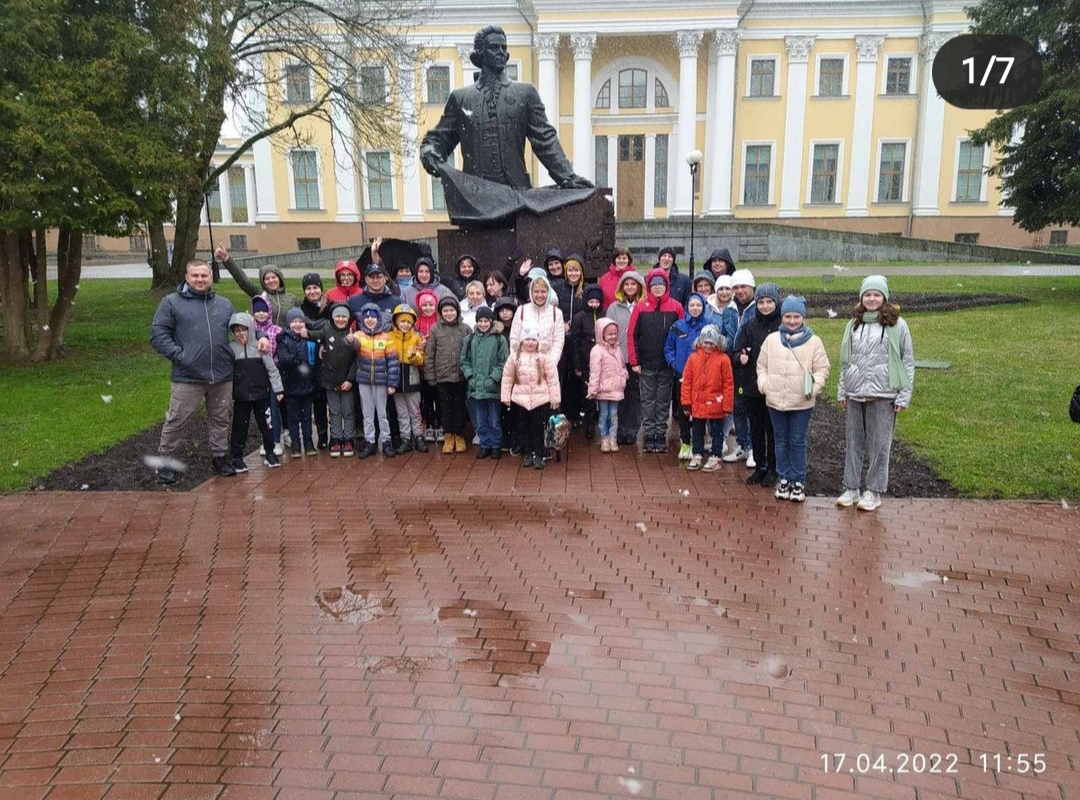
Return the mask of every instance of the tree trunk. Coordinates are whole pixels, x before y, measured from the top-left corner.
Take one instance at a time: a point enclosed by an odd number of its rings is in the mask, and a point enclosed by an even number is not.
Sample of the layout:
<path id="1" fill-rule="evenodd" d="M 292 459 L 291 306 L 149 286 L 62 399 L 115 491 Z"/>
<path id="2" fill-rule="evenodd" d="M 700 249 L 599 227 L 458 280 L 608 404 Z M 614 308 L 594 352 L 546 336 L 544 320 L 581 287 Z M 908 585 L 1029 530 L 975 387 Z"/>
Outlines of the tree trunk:
<path id="1" fill-rule="evenodd" d="M 161 281 L 155 274 L 154 288 L 173 288 L 183 281 L 188 262 L 195 258 L 198 245 L 201 222 L 201 213 L 204 197 L 201 189 L 188 190 L 178 196 L 177 201 L 173 257 L 168 270 Z"/>
<path id="2" fill-rule="evenodd" d="M 26 326 L 29 313 L 20 248 L 20 232 L 8 229 L 0 229 L 0 277 L 2 281 L 4 336 L 4 353 L 7 358 L 18 361 L 24 360 L 29 353 L 30 347 L 26 335 Z"/>
<path id="3" fill-rule="evenodd" d="M 159 220 L 147 222 L 147 227 L 151 250 L 152 287 L 159 287 L 168 288 L 172 285 L 169 280 L 171 267 L 168 257 L 168 243 L 165 236 L 164 223 Z"/>
<path id="4" fill-rule="evenodd" d="M 42 336 L 39 340 L 34 355 L 34 360 L 52 360 L 61 356 L 64 345 L 64 337 L 70 317 L 81 276 L 83 234 L 81 230 L 63 227 L 59 228 L 59 240 L 57 256 L 58 268 L 57 290 L 58 294 L 50 314 L 48 336 Z"/>

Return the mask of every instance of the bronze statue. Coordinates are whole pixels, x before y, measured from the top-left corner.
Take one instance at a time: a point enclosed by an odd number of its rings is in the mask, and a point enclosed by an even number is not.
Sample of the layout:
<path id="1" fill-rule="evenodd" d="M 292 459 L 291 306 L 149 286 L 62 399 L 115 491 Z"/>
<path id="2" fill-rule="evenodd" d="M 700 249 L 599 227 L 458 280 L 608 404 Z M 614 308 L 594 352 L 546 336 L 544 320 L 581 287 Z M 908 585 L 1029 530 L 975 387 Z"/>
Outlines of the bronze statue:
<path id="1" fill-rule="evenodd" d="M 495 223 L 523 209 L 541 213 L 586 199 L 595 191 L 593 183 L 575 174 L 559 142 L 555 128 L 548 121 L 542 101 L 532 84 L 511 81 L 505 73 L 508 56 L 505 32 L 498 26 L 487 26 L 476 33 L 470 61 L 481 70 L 479 79 L 472 85 L 452 91 L 439 122 L 423 138 L 420 150 L 421 163 L 430 174 L 442 178 L 451 220 L 458 224 Z M 532 189 L 524 158 L 526 139 L 559 188 Z M 461 145 L 463 172 L 450 168 L 446 161 L 457 145 Z"/>

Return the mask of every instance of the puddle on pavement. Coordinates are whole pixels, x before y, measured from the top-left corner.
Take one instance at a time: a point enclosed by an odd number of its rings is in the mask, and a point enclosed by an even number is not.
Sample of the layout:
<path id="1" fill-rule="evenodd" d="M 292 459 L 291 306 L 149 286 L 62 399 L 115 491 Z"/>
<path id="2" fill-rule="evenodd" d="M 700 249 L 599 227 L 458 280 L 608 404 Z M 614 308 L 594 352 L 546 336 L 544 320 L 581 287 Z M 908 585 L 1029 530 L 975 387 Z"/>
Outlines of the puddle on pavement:
<path id="1" fill-rule="evenodd" d="M 687 596 L 679 595 L 676 599 L 677 603 L 686 605 L 693 608 L 706 609 L 710 610 L 718 616 L 722 618 L 728 618 L 729 614 L 729 609 L 725 606 L 721 604 L 717 598 L 709 598 L 697 596 Z"/>
<path id="2" fill-rule="evenodd" d="M 463 600 L 439 608 L 438 618 L 454 630 L 460 645 L 470 648 L 469 661 L 487 661 L 491 666 L 492 672 L 500 677 L 536 675 L 546 663 L 551 651 L 551 643 L 534 635 L 534 621 L 519 611 L 496 607 L 489 603 L 484 604 Z M 466 636 L 466 629 L 476 630 L 476 636 Z"/>
<path id="3" fill-rule="evenodd" d="M 384 602 L 382 598 L 371 596 L 369 592 L 357 588 L 354 583 L 345 586 L 328 588 L 320 591 L 315 597 L 315 603 L 322 615 L 327 616 L 335 620 L 359 625 L 373 621 L 386 613 L 389 601 Z"/>
<path id="4" fill-rule="evenodd" d="M 596 588 L 590 589 L 567 589 L 565 593 L 568 598 L 576 599 L 595 600 L 601 600 L 606 599 L 606 591 Z"/>
<path id="5" fill-rule="evenodd" d="M 940 584 L 946 579 L 937 573 L 928 571 L 906 571 L 902 573 L 883 576 L 883 580 L 893 586 L 903 588 L 921 588 L 929 584 Z"/>

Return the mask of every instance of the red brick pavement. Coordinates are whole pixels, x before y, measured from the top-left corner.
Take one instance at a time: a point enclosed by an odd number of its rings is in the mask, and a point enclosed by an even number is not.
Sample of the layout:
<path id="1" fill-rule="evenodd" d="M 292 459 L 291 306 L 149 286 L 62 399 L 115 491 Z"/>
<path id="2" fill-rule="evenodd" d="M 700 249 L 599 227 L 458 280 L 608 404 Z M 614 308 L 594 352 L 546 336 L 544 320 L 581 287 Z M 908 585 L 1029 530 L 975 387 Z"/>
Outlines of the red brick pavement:
<path id="1" fill-rule="evenodd" d="M 0 497 L 0 800 L 346 800 L 429 797 L 487 800 L 582 800 L 601 797 L 988 800 L 1080 797 L 1080 564 L 1076 512 L 1050 504 L 892 500 L 872 516 L 834 508 L 826 499 L 784 505 L 742 483 L 742 469 L 691 475 L 659 459 L 624 454 L 575 458 L 541 472 L 440 454 L 334 463 L 325 457 L 211 482 L 192 494 L 25 494 Z"/>

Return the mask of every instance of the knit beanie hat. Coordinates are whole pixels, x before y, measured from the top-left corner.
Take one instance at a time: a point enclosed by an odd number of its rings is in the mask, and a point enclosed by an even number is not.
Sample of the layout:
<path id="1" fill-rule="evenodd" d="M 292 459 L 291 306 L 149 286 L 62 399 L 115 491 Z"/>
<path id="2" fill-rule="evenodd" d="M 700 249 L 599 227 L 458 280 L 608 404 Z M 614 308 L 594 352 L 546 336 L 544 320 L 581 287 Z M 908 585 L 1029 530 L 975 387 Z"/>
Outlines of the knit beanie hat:
<path id="1" fill-rule="evenodd" d="M 533 325 L 527 325 L 523 327 L 521 338 L 521 342 L 532 340 L 539 342 L 539 331 L 537 327 Z"/>
<path id="2" fill-rule="evenodd" d="M 730 289 L 733 287 L 732 276 L 724 274 L 716 277 L 714 284 L 714 288 L 717 290 L 721 288 L 726 288 Z"/>
<path id="3" fill-rule="evenodd" d="M 667 282 L 664 277 L 658 275 L 654 275 L 649 281 L 649 286 L 650 288 L 658 284 L 666 286 Z"/>
<path id="4" fill-rule="evenodd" d="M 335 303 L 331 308 L 331 317 L 342 317 L 351 318 L 353 314 L 352 309 L 345 303 Z"/>
<path id="5" fill-rule="evenodd" d="M 805 298 L 794 295 L 789 295 L 783 301 L 781 308 L 781 314 L 797 313 L 805 318 L 807 315 L 807 306 Z"/>
<path id="6" fill-rule="evenodd" d="M 881 293 L 887 302 L 889 298 L 889 289 L 886 276 L 882 275 L 872 275 L 866 277 L 863 281 L 860 288 L 859 294 L 860 300 L 867 291 L 875 290 Z"/>
<path id="7" fill-rule="evenodd" d="M 261 295 L 254 295 L 251 302 L 252 313 L 264 312 L 269 313 L 271 312 L 271 307 L 269 301 Z"/>
<path id="8" fill-rule="evenodd" d="M 781 291 L 779 286 L 774 283 L 764 283 L 756 288 L 754 296 L 755 302 L 764 297 L 771 298 L 778 306 L 781 301 Z"/>
<path id="9" fill-rule="evenodd" d="M 475 319 L 478 320 L 485 319 L 492 320 L 494 315 L 492 309 L 485 305 L 482 305 L 475 310 Z"/>
<path id="10" fill-rule="evenodd" d="M 308 286 L 317 285 L 321 289 L 323 286 L 321 276 L 317 273 L 305 273 L 302 279 L 302 286 L 305 290 Z"/>
<path id="11" fill-rule="evenodd" d="M 591 284 L 586 286 L 584 292 L 584 298 L 586 303 L 591 299 L 595 299 L 603 303 L 603 291 L 597 284 Z"/>
<path id="12" fill-rule="evenodd" d="M 298 307 L 293 307 L 288 310 L 285 318 L 287 326 L 293 321 L 297 319 L 305 320 L 304 312 Z"/>
<path id="13" fill-rule="evenodd" d="M 754 277 L 750 270 L 744 269 L 738 269 L 731 276 L 731 282 L 733 287 L 743 285 L 754 287 L 756 286 Z"/>
<path id="14" fill-rule="evenodd" d="M 698 344 L 710 343 L 714 345 L 719 346 L 721 335 L 720 329 L 715 324 L 708 324 L 702 329 L 697 340 Z"/>

